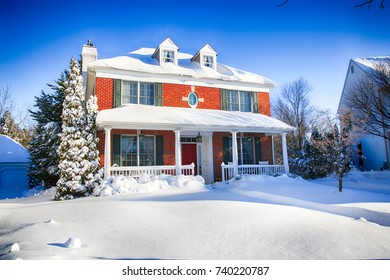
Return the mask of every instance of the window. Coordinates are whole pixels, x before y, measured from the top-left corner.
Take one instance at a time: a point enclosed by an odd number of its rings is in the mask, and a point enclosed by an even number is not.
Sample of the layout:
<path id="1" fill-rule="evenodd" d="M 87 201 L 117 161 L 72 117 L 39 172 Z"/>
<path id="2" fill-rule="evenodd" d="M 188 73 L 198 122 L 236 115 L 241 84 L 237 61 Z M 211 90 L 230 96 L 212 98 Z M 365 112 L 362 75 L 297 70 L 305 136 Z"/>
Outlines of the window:
<path id="1" fill-rule="evenodd" d="M 252 108 L 251 103 L 251 92 L 241 91 L 227 90 L 227 110 L 229 111 L 233 111 L 250 112 L 252 111 L 251 108 Z"/>
<path id="2" fill-rule="evenodd" d="M 239 101 L 240 105 L 240 111 L 243 112 L 251 112 L 251 93 L 249 92 L 240 91 L 240 97 Z"/>
<path id="3" fill-rule="evenodd" d="M 203 58 L 203 65 L 210 68 L 214 69 L 214 61 L 213 56 L 204 55 Z"/>
<path id="4" fill-rule="evenodd" d="M 238 96 L 238 91 L 234 91 L 228 90 L 227 93 L 227 110 L 230 111 L 238 111 L 239 109 L 238 103 L 239 105 Z"/>
<path id="5" fill-rule="evenodd" d="M 154 105 L 154 84 L 152 83 L 140 83 L 140 104 L 150 105 Z"/>
<path id="6" fill-rule="evenodd" d="M 188 96 L 188 103 L 191 108 L 196 108 L 198 104 L 198 97 L 195 92 L 190 92 Z"/>
<path id="7" fill-rule="evenodd" d="M 238 163 L 239 165 L 246 164 L 255 164 L 254 141 L 253 137 L 237 137 L 238 153 Z M 227 161 L 232 162 L 232 138 L 231 137 L 227 138 L 228 142 L 226 144 L 228 148 L 229 149 L 224 149 L 224 154 L 225 152 L 224 158 L 228 159 L 227 160 Z"/>
<path id="8" fill-rule="evenodd" d="M 122 104 L 129 104 L 127 103 L 135 104 L 154 105 L 154 83 L 148 83 L 128 81 L 122 81 Z"/>
<path id="9" fill-rule="evenodd" d="M 148 166 L 155 165 L 155 136 L 143 136 L 142 139 L 138 136 L 135 135 L 131 136 L 126 135 L 122 135 L 121 140 L 121 166 Z"/>
<path id="10" fill-rule="evenodd" d="M 166 50 L 164 50 L 163 53 L 163 62 L 174 63 L 175 58 L 174 57 L 174 51 Z"/>

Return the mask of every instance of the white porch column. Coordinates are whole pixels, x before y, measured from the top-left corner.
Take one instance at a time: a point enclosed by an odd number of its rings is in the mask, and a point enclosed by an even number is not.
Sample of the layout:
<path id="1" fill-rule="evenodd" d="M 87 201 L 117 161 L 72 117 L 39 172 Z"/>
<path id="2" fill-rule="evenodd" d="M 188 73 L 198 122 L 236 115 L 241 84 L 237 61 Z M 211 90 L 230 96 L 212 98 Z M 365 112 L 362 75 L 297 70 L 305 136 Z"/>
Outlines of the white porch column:
<path id="1" fill-rule="evenodd" d="M 286 137 L 286 133 L 282 133 L 282 142 L 283 158 L 283 164 L 285 168 L 285 171 L 288 175 L 289 171 L 288 159 L 287 146 Z"/>
<path id="2" fill-rule="evenodd" d="M 231 132 L 232 134 L 232 151 L 233 169 L 233 174 L 235 178 L 238 174 L 238 153 L 237 136 L 237 132 Z"/>
<path id="3" fill-rule="evenodd" d="M 110 177 L 111 173 L 111 128 L 105 128 L 105 139 L 104 158 L 104 179 L 108 179 Z"/>
<path id="4" fill-rule="evenodd" d="M 180 131 L 181 130 L 176 130 L 174 131 L 175 135 L 175 161 L 176 171 L 176 175 L 180 175 L 181 173 L 182 160 L 181 151 Z"/>

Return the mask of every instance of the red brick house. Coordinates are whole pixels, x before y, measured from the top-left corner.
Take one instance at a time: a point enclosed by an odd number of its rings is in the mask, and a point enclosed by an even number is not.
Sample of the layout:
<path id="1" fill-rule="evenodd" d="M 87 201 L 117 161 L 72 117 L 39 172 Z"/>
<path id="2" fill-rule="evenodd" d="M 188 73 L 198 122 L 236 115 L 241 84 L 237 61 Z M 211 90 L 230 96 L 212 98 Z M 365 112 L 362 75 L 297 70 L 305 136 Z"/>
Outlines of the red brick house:
<path id="1" fill-rule="evenodd" d="M 240 173 L 288 172 L 287 150 L 284 144 L 284 164 L 280 166 L 273 165 L 272 135 L 281 134 L 285 144 L 285 135 L 295 128 L 270 117 L 270 90 L 275 86 L 274 82 L 262 76 L 217 63 L 217 53 L 208 43 L 194 55 L 179 52 L 179 48 L 169 37 L 155 48 L 142 48 L 122 56 L 106 59 L 97 59 L 97 49 L 90 44 L 84 46 L 82 51 L 83 79 L 87 98 L 92 94 L 97 96 L 99 111 L 96 121 L 100 143 L 101 160 L 105 169 L 105 177 L 121 174 L 136 176 L 143 172 L 151 174 L 198 174 L 203 176 L 208 183 L 220 180 L 227 180 Z"/>

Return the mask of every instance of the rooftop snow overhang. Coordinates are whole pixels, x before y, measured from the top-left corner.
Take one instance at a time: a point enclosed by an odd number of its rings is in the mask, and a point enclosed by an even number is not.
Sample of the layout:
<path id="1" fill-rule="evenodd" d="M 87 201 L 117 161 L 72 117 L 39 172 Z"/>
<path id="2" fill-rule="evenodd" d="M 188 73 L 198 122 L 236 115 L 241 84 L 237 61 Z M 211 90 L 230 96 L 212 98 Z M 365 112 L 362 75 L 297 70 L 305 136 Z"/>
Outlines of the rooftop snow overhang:
<path id="1" fill-rule="evenodd" d="M 100 111 L 97 116 L 96 123 L 98 129 L 110 128 L 123 129 L 138 129 L 161 130 L 209 131 L 216 132 L 251 132 L 273 134 L 287 133 L 295 130 L 295 128 L 274 118 L 262 114 L 203 109 L 197 109 L 170 107 L 130 104 L 115 108 Z"/>

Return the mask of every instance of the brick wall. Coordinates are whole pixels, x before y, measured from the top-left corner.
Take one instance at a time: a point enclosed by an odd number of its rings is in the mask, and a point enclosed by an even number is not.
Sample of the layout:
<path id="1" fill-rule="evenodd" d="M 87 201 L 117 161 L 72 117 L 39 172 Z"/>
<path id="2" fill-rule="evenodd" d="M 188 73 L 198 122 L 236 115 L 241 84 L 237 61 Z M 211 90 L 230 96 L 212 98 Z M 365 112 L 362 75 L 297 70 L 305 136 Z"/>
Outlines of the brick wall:
<path id="1" fill-rule="evenodd" d="M 103 78 L 97 77 L 96 80 L 96 88 L 95 92 L 98 100 L 98 109 L 101 110 L 113 108 L 113 95 L 114 83 L 113 79 L 107 78 Z"/>
<path id="2" fill-rule="evenodd" d="M 204 99 L 204 102 L 199 102 L 198 109 L 212 109 L 221 110 L 220 89 L 201 86 L 192 87 L 188 85 L 167 84 L 163 84 L 162 88 L 163 92 L 163 106 L 189 108 L 188 101 L 182 101 L 183 97 L 187 97 L 190 92 L 194 90 L 200 99 Z M 101 110 L 113 108 L 113 102 L 114 80 L 110 78 L 102 78 L 98 77 L 96 80 L 96 95 L 98 99 L 99 110 Z M 162 135 L 164 138 L 164 152 L 163 159 L 164 165 L 175 165 L 175 137 L 173 131 L 150 131 L 142 130 L 142 134 L 149 135 Z M 223 137 L 231 137 L 231 132 L 222 133 L 213 133 L 213 152 L 214 172 L 215 180 L 221 179 L 221 164 L 223 160 Z M 262 160 L 272 162 L 272 146 L 271 137 L 267 137 L 262 134 L 243 134 L 246 136 L 261 137 L 262 151 Z M 269 93 L 262 92 L 258 92 L 258 97 L 259 113 L 270 116 L 270 98 Z M 104 162 L 104 131 L 98 131 L 97 134 L 100 140 L 98 147 L 99 149 L 101 162 L 102 166 Z M 137 134 L 137 130 L 123 130 L 113 129 L 111 132 L 111 138 L 115 134 Z M 110 142 L 113 143 L 113 137 Z M 113 151 L 113 147 L 111 147 L 111 152 Z"/>
<path id="3" fill-rule="evenodd" d="M 203 99 L 204 101 L 199 102 L 197 108 L 202 109 L 215 109 L 220 110 L 221 106 L 220 95 L 220 91 L 218 88 L 214 88 L 199 86 L 182 85 L 172 84 L 163 84 L 163 106 L 174 107 L 181 107 L 188 108 L 189 106 L 186 100 L 183 101 L 183 97 L 187 98 L 189 93 L 194 89 L 199 99 Z"/>
<path id="4" fill-rule="evenodd" d="M 269 116 L 271 115 L 270 104 L 270 97 L 269 93 L 263 92 L 259 92 L 258 95 L 258 101 L 259 113 Z"/>
<path id="5" fill-rule="evenodd" d="M 173 131 L 146 130 L 141 130 L 142 134 L 147 135 L 162 135 L 164 139 L 163 142 L 164 147 L 163 164 L 166 165 L 175 165 L 175 136 Z M 113 135 L 136 135 L 138 131 L 134 130 L 116 129 L 111 129 L 111 165 L 113 159 L 112 154 L 113 156 Z M 97 131 L 97 135 L 99 139 L 99 143 L 98 145 L 100 156 L 100 161 L 102 166 L 104 165 L 104 161 L 105 131 Z"/>

